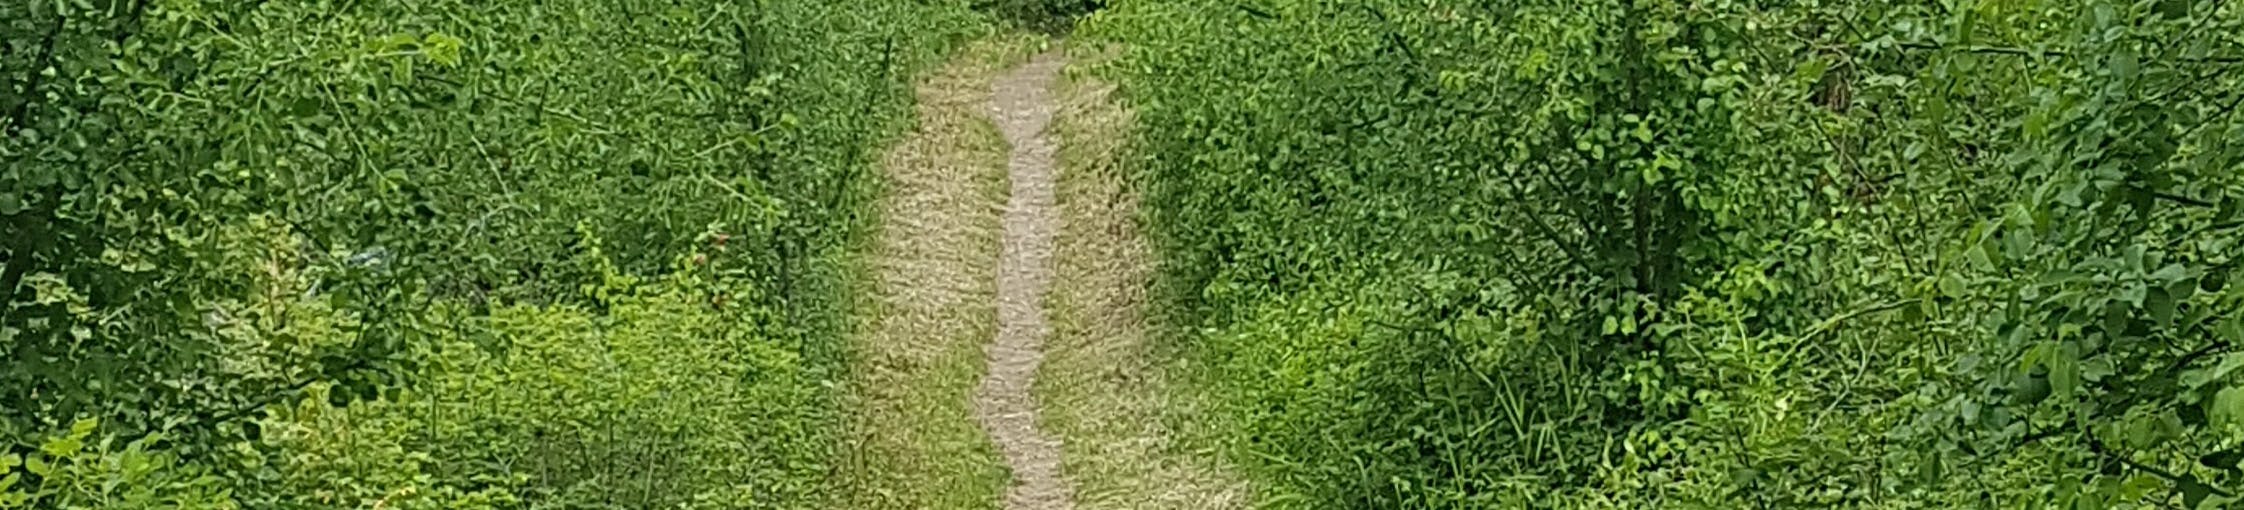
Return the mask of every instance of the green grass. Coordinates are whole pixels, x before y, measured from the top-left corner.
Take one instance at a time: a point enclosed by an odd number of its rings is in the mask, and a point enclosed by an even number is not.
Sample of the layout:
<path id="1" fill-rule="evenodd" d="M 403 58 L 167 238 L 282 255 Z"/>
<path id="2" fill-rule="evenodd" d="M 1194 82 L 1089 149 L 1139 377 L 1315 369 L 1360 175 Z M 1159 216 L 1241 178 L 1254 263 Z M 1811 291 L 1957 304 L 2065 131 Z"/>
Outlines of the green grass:
<path id="1" fill-rule="evenodd" d="M 1245 487 L 1229 472 L 1204 430 L 1201 395 L 1178 375 L 1187 371 L 1163 344 L 1149 313 L 1146 289 L 1153 277 L 1152 252 L 1138 232 L 1137 198 L 1123 174 L 1132 113 L 1112 99 L 1113 88 L 1080 72 L 1100 62 L 1098 51 L 1076 46 L 1070 52 L 1075 63 L 1054 92 L 1061 102 L 1051 133 L 1057 140 L 1060 169 L 1058 196 L 1062 225 L 1056 245 L 1054 282 L 1047 303 L 1053 328 L 1035 391 L 1042 406 L 1041 427 L 1063 441 L 1065 474 L 1075 486 L 1078 509 L 1220 509 L 1245 507 Z"/>

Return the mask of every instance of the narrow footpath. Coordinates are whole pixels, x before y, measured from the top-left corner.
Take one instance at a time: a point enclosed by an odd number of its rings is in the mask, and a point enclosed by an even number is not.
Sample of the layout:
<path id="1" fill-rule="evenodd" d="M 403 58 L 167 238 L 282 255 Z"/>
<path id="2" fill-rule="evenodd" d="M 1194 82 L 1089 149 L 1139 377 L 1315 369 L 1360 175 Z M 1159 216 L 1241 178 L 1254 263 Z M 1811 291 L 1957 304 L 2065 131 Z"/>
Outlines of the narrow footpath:
<path id="1" fill-rule="evenodd" d="M 1033 38 L 1000 37 L 975 44 L 917 83 L 919 125 L 890 148 L 882 164 L 887 181 L 879 210 L 881 226 L 867 248 L 851 387 L 850 430 L 836 474 L 842 487 L 833 507 L 854 510 L 1227 510 L 1247 507 L 1247 490 L 1196 426 L 1204 406 L 1182 382 L 1184 369 L 1158 353 L 1148 318 L 1146 289 L 1154 274 L 1151 253 L 1137 227 L 1136 198 L 1125 183 L 1122 163 L 1131 115 L 1111 97 L 1112 86 L 1059 77 L 1067 59 L 1057 45 Z"/>

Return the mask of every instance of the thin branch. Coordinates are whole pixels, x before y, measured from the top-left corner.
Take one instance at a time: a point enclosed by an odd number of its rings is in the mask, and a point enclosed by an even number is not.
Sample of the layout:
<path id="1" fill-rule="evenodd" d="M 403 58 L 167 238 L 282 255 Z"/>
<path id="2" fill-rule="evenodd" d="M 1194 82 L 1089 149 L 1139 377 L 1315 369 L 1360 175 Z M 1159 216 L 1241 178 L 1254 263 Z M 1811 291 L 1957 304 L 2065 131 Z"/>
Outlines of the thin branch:
<path id="1" fill-rule="evenodd" d="M 2081 435 L 2086 441 L 2091 452 L 2103 457 L 2114 460 L 2129 468 L 2144 472 L 2177 484 L 2185 482 L 2184 477 L 2157 467 L 2139 463 L 2117 452 L 2110 451 L 2093 433 L 2085 433 Z M 2205 488 L 2212 493 L 2224 497 L 2234 497 L 2234 492 L 2204 484 L 2191 477 L 2185 481 Z"/>
<path id="2" fill-rule="evenodd" d="M 2152 197 L 2184 205 L 2209 208 L 2216 208 L 2220 204 L 2169 192 L 2152 190 L 2140 185 L 2129 184 L 2128 187 L 2138 191 L 2148 192 Z"/>
<path id="3" fill-rule="evenodd" d="M 1834 329 L 1841 323 L 1866 315 L 1899 309 L 1917 303 L 1917 300 L 1896 300 L 1851 311 L 1829 318 L 1813 326 L 1804 334 L 1800 336 L 1797 343 L 1779 358 L 1787 362 L 1812 343 L 1815 338 L 1827 331 Z"/>
<path id="4" fill-rule="evenodd" d="M 1277 16 L 1269 12 L 1259 8 L 1246 2 L 1242 2 L 1235 5 L 1236 8 L 1258 18 L 1267 19 L 1277 19 Z"/>
<path id="5" fill-rule="evenodd" d="M 1851 152 L 1839 142 L 1837 138 L 1821 120 L 1811 119 L 1810 123 L 1814 125 L 1818 132 L 1834 152 L 1855 177 L 1858 183 L 1870 182 L 1871 179 Z M 1910 274 L 1918 273 L 1914 262 L 1908 255 L 1908 250 L 1903 244 L 1890 213 L 1890 208 L 1876 205 L 1868 205 L 1876 211 L 1878 218 L 1883 225 L 1896 259 L 1901 261 Z"/>
<path id="6" fill-rule="evenodd" d="M 44 70 L 54 65 L 54 51 L 61 33 L 65 27 L 66 16 L 57 11 L 52 26 L 43 40 L 41 51 L 34 64 L 27 71 L 26 83 L 23 89 L 23 100 L 9 116 L 4 124 L 0 124 L 0 136 L 11 136 L 29 123 L 30 110 L 39 94 L 39 89 L 45 76 Z"/>
<path id="7" fill-rule="evenodd" d="M 2166 367 L 2166 372 L 2171 373 L 2178 372 L 2205 356 L 2213 354 L 2230 346 L 2228 341 L 2223 340 L 2214 342 L 2185 354 Z"/>
<path id="8" fill-rule="evenodd" d="M 2225 120 L 2230 115 L 2237 111 L 2240 104 L 2244 104 L 2244 94 L 2240 94 L 2229 102 L 2219 111 L 2202 122 L 2192 126 L 2186 131 L 2173 138 L 2184 139 L 2194 135 L 2198 131 L 2221 120 Z"/>
<path id="9" fill-rule="evenodd" d="M 1903 42 L 1898 45 L 1906 49 L 1932 51 L 1954 51 L 1967 53 L 2027 57 L 2054 57 L 2069 58 L 2075 56 L 2072 52 L 2061 50 L 2048 50 L 1980 45 L 1958 46 L 1954 47 L 1931 43 L 1917 42 Z M 2244 57 L 2219 55 L 2202 57 L 2183 57 L 2174 59 L 2181 62 L 2205 64 L 2237 64 L 2244 63 Z"/>

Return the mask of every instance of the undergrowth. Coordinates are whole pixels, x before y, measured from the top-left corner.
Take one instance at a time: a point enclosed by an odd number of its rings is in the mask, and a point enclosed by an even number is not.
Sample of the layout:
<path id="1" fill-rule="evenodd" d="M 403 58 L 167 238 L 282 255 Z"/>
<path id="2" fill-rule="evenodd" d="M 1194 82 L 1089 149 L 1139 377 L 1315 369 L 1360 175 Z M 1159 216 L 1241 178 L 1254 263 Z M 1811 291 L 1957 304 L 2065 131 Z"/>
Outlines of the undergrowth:
<path id="1" fill-rule="evenodd" d="M 511 2 L 102 1 L 0 3 L 0 214 L 7 228 L 0 240 L 0 508 L 815 508 L 824 506 L 841 422 L 836 393 L 846 369 L 849 253 L 865 230 L 874 150 L 908 124 L 910 76 L 989 24 L 964 3 L 863 1 Z"/>
<path id="2" fill-rule="evenodd" d="M 1852 2 L 1152 0 L 1120 3 L 1087 19 L 1077 34 L 1125 49 L 1106 69 L 1137 113 L 1135 170 L 1160 263 L 1159 306 L 1181 330 L 1172 338 L 1222 402 L 1216 417 L 1268 506 L 1282 508 L 2213 508 L 2234 500 L 2244 483 L 2244 393 L 2238 233 L 2244 196 L 2238 59 L 2244 58 L 2244 8 L 2217 2 Z"/>

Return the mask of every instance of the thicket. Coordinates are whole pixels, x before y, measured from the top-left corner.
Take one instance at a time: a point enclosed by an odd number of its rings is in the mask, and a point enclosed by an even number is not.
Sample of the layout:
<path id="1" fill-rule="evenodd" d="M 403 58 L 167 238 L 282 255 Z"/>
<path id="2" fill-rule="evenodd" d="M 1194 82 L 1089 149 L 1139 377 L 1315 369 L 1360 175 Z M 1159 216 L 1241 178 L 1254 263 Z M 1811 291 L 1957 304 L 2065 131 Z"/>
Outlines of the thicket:
<path id="1" fill-rule="evenodd" d="M 1650 0 L 1522 1 L 1149 0 L 1117 3 L 1078 31 L 1121 47 L 1108 68 L 1138 113 L 1136 166 L 1161 258 L 1167 319 L 1226 407 L 1218 416 L 1270 505 L 1298 508 L 2154 508 L 2223 506 L 2244 491 L 2244 328 L 2239 275 L 2244 203 L 2244 6 L 2214 1 L 1763 2 Z"/>
<path id="2" fill-rule="evenodd" d="M 1105 6 L 1109 0 L 978 0 L 978 9 L 992 13 L 1018 26 L 1036 31 L 1055 32 L 1071 30 L 1076 21 Z"/>
<path id="3" fill-rule="evenodd" d="M 846 266 L 870 188 L 868 151 L 907 123 L 911 72 L 984 25 L 963 3 L 764 0 L 466 2 L 42 0 L 0 3 L 0 225 L 0 508 L 818 508 L 833 439 Z"/>

